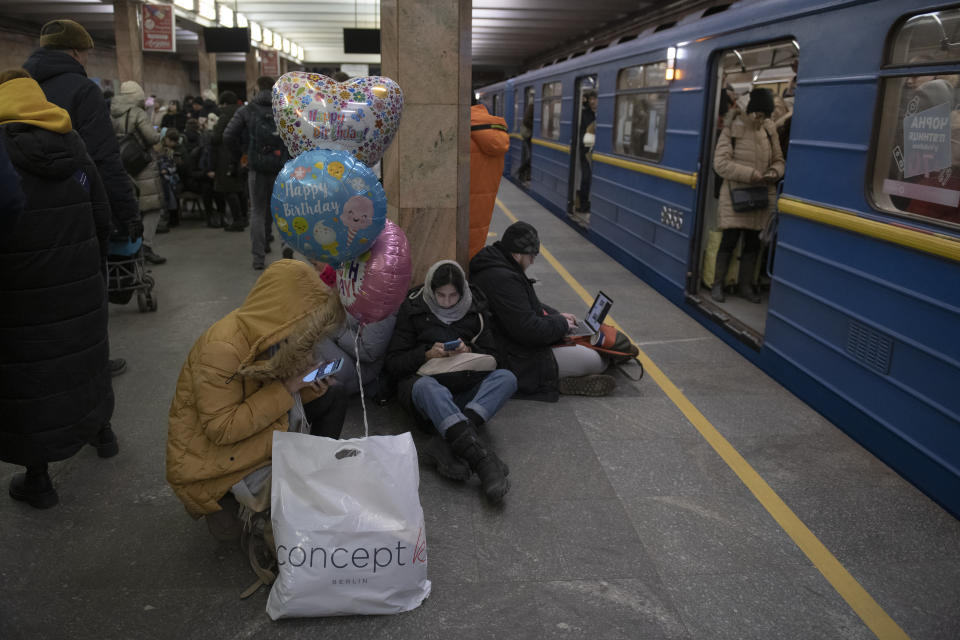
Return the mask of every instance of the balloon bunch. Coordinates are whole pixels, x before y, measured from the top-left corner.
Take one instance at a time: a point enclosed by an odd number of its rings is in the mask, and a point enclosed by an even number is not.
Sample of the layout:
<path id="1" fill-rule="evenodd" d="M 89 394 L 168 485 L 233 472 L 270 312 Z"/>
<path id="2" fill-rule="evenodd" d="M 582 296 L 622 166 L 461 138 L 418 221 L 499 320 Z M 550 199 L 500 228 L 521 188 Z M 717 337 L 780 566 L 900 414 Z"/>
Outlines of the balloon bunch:
<path id="1" fill-rule="evenodd" d="M 279 133 L 292 157 L 275 180 L 270 209 L 281 239 L 307 258 L 337 267 L 337 288 L 346 310 L 362 324 L 376 322 L 395 312 L 407 291 L 411 275 L 410 246 L 402 230 L 386 218 L 387 202 L 383 189 L 371 167 L 378 162 L 396 134 L 403 107 L 403 93 L 393 80 L 380 76 L 355 78 L 342 83 L 316 73 L 288 72 L 273 85 L 272 106 Z"/>

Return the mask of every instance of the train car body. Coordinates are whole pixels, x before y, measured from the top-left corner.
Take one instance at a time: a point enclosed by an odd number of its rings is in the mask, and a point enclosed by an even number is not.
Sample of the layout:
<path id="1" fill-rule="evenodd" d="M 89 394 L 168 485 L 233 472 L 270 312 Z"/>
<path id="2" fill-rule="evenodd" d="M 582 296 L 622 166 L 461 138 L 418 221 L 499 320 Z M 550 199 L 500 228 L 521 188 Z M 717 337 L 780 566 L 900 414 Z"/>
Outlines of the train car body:
<path id="1" fill-rule="evenodd" d="M 960 214 L 960 110 L 960 6 L 920 0 L 745 0 L 716 15 L 683 21 L 669 29 L 641 33 L 636 39 L 526 73 L 479 92 L 485 102 L 497 94 L 514 137 L 506 176 L 695 318 L 954 514 L 960 517 Z M 717 196 L 725 186 L 712 169 L 724 92 L 732 98 L 757 85 L 793 94 L 784 177 L 778 188 L 776 233 L 764 249 L 762 304 L 732 299 L 722 304 L 711 300 L 709 287 L 717 249 Z M 533 111 L 529 181 L 516 179 L 523 149 L 521 117 L 528 103 Z M 585 135 L 589 92 L 598 93 L 593 139 Z"/>

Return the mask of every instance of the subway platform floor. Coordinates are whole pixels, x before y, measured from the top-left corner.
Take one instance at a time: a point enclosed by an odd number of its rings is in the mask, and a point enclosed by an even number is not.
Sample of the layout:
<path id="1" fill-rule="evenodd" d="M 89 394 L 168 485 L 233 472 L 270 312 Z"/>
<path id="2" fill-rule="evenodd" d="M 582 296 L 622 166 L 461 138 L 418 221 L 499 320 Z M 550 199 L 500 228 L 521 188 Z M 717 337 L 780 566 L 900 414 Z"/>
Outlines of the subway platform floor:
<path id="1" fill-rule="evenodd" d="M 636 383 L 619 374 L 616 394 L 606 398 L 563 397 L 555 404 L 511 400 L 489 425 L 486 435 L 511 469 L 512 489 L 499 509 L 483 503 L 476 478 L 465 484 L 440 479 L 432 469 L 422 468 L 420 494 L 426 522 L 432 595 L 416 611 L 390 616 L 299 619 L 273 622 L 265 615 L 266 588 L 242 601 L 240 597 L 255 578 L 239 548 L 215 542 L 202 520 L 191 520 L 164 480 L 167 413 L 180 365 L 201 331 L 240 304 L 260 273 L 252 270 L 247 234 L 222 233 L 190 218 L 155 245 L 169 263 L 152 268 L 160 309 L 141 315 L 135 302 L 110 308 L 112 353 L 127 360 L 129 371 L 113 380 L 117 402 L 113 423 L 122 447 L 119 456 L 101 461 L 90 447 L 51 468 L 61 505 L 41 512 L 0 495 L 0 639 L 18 639 L 359 637 L 385 639 L 772 639 L 960 638 L 960 523 L 835 427 L 513 185 L 504 181 L 491 230 L 494 239 L 516 216 L 537 226 L 545 250 L 531 269 L 541 299 L 555 307 L 583 315 L 583 293 L 603 289 L 615 301 L 611 315 L 642 348 L 648 364 L 646 377 Z M 395 403 L 383 407 L 367 402 L 371 433 L 400 433 L 413 425 Z M 362 435 L 360 399 L 350 407 L 344 437 Z M 0 463 L 3 493 L 16 467 Z M 546 253 L 571 274 L 565 280 Z"/>

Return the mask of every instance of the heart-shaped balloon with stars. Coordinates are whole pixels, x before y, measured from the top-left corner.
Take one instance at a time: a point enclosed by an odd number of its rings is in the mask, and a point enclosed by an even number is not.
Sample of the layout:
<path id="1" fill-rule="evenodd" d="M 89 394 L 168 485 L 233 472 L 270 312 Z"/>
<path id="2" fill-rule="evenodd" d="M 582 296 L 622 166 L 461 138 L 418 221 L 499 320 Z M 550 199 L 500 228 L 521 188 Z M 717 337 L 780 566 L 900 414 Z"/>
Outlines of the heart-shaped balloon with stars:
<path id="1" fill-rule="evenodd" d="M 342 83 L 321 74 L 295 71 L 284 74 L 274 85 L 272 95 L 273 112 L 279 132 L 291 156 L 295 157 L 306 151 L 317 149 L 340 150 L 349 152 L 362 162 L 371 167 L 378 162 L 396 134 L 403 108 L 403 94 L 397 83 L 388 78 L 379 76 L 357 77 Z"/>

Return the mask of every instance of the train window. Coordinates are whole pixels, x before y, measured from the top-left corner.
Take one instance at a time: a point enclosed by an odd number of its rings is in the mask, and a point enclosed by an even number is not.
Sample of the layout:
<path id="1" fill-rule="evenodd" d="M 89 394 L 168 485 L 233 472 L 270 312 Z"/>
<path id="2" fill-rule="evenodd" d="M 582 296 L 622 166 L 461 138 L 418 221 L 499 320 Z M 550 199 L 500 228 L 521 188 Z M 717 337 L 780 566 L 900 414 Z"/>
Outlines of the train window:
<path id="1" fill-rule="evenodd" d="M 935 62 L 944 63 L 960 61 L 960 9 L 952 9 L 922 14 L 911 17 L 899 27 L 888 55 L 888 64 L 913 64 L 917 62 Z"/>
<path id="2" fill-rule="evenodd" d="M 543 84 L 541 94 L 541 137 L 555 140 L 559 140 L 560 136 L 560 121 L 562 102 L 562 82 L 552 82 Z"/>
<path id="3" fill-rule="evenodd" d="M 960 229 L 960 111 L 957 106 L 960 94 L 960 9 L 915 15 L 897 27 L 888 56 L 889 64 L 908 67 L 895 77 L 885 77 L 882 81 L 880 125 L 874 141 L 872 174 L 869 192 L 873 205 L 883 211 Z M 944 72 L 944 66 L 957 67 Z"/>
<path id="4" fill-rule="evenodd" d="M 656 161 L 661 160 L 666 126 L 666 113 L 668 93 L 660 88 L 667 86 L 666 73 L 667 63 L 664 61 L 650 64 L 624 68 L 618 74 L 615 108 L 615 124 L 613 134 L 613 149 L 615 153 Z"/>
<path id="5" fill-rule="evenodd" d="M 503 116 L 503 106 L 502 104 L 503 98 L 502 94 L 498 93 L 492 96 L 492 115 L 499 116 Z"/>

